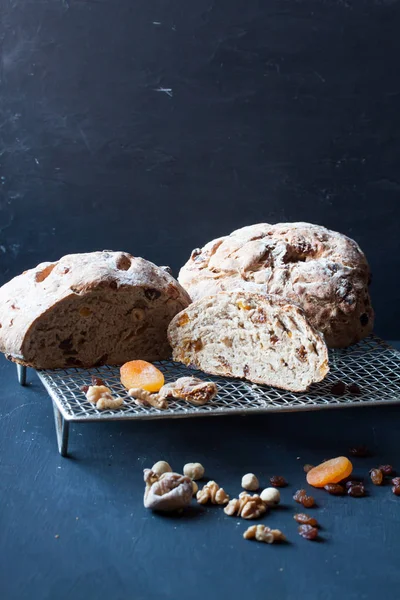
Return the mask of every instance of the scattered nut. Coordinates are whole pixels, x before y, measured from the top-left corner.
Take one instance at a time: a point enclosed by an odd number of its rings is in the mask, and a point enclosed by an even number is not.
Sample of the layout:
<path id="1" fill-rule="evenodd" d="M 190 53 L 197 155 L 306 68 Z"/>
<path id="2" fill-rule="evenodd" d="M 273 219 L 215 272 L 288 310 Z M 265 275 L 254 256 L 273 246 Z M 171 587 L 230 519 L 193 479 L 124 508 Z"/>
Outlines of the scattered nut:
<path id="1" fill-rule="evenodd" d="M 150 469 L 144 469 L 144 480 L 146 484 L 144 499 L 144 506 L 149 509 L 167 512 L 182 509 L 190 504 L 192 497 L 192 481 L 187 477 L 174 473 L 167 472 L 159 476 Z"/>
<path id="2" fill-rule="evenodd" d="M 198 486 L 196 482 L 194 481 L 192 481 L 193 494 L 191 495 L 195 496 L 197 494 L 198 490 Z"/>
<path id="3" fill-rule="evenodd" d="M 168 405 L 167 401 L 163 398 L 160 397 L 158 393 L 152 393 L 147 391 L 140 388 L 132 388 L 128 390 L 128 395 L 134 398 L 137 405 L 144 406 L 152 406 L 158 409 L 167 409 Z"/>
<path id="4" fill-rule="evenodd" d="M 243 534 L 244 539 L 254 539 L 258 541 L 271 544 L 271 543 L 285 541 L 286 539 L 284 535 L 280 530 L 276 529 L 271 529 L 261 524 L 255 525 L 249 527 Z"/>
<path id="5" fill-rule="evenodd" d="M 225 514 L 229 516 L 237 515 L 245 519 L 254 519 L 258 518 L 267 511 L 267 506 L 261 499 L 259 495 L 255 494 L 252 496 L 243 491 L 237 499 L 232 499 L 224 509 Z"/>
<path id="6" fill-rule="evenodd" d="M 218 391 L 217 385 L 212 382 L 206 382 L 194 377 L 182 377 L 174 382 L 166 384 L 160 389 L 159 395 L 163 398 L 172 397 L 178 399 L 185 400 L 195 405 L 199 406 L 204 404 L 214 398 Z"/>
<path id="7" fill-rule="evenodd" d="M 123 398 L 114 398 L 111 394 L 111 390 L 107 387 L 103 385 L 92 385 L 87 387 L 85 394 L 88 401 L 96 406 L 96 408 L 100 410 L 111 409 L 115 409 L 120 407 L 123 403 Z"/>
<path id="8" fill-rule="evenodd" d="M 154 464 L 151 470 L 160 477 L 163 473 L 172 472 L 172 469 L 168 462 L 161 460 Z"/>
<path id="9" fill-rule="evenodd" d="M 85 394 L 88 401 L 93 404 L 96 404 L 98 400 L 104 396 L 104 395 L 108 395 L 111 396 L 111 390 L 107 387 L 103 385 L 90 385 L 87 390 L 86 394 Z"/>
<path id="10" fill-rule="evenodd" d="M 111 410 L 116 409 L 122 406 L 123 404 L 123 399 L 121 398 L 114 398 L 111 396 L 102 396 L 104 397 L 100 398 L 96 404 L 96 408 L 100 410 L 104 410 L 109 409 Z"/>
<path id="11" fill-rule="evenodd" d="M 241 485 L 245 490 L 254 491 L 258 489 L 259 489 L 259 482 L 256 476 L 252 473 L 248 473 L 242 477 Z"/>
<path id="12" fill-rule="evenodd" d="M 266 488 L 261 492 L 260 497 L 263 502 L 268 506 L 274 506 L 280 503 L 280 493 L 278 489 L 274 488 Z"/>
<path id="13" fill-rule="evenodd" d="M 198 462 L 196 463 L 188 463 L 184 465 L 183 469 L 184 475 L 188 476 L 189 477 L 193 480 L 198 480 L 204 477 L 205 470 L 203 466 L 199 463 Z"/>
<path id="14" fill-rule="evenodd" d="M 227 495 L 223 488 L 220 488 L 218 484 L 214 481 L 209 481 L 202 489 L 198 491 L 196 497 L 199 504 L 205 504 L 209 502 L 213 504 L 223 505 L 229 503 L 229 495 Z"/>

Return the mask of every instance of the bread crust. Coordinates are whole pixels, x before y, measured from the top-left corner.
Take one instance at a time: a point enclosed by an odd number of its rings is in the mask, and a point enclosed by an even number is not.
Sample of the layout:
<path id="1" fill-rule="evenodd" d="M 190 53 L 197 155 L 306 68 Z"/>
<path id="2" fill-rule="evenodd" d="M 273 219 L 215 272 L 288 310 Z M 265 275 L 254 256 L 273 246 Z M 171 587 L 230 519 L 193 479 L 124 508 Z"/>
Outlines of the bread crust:
<path id="1" fill-rule="evenodd" d="M 238 229 L 227 236 L 210 241 L 201 249 L 194 249 L 190 258 L 180 271 L 178 280 L 194 300 L 223 291 L 239 289 L 282 296 L 302 307 L 311 324 L 323 334 L 328 347 L 346 347 L 362 339 L 372 331 L 374 319 L 368 288 L 370 281 L 370 269 L 365 256 L 355 241 L 341 234 L 313 224 L 299 222 L 295 223 L 281 223 L 273 225 L 262 223 Z"/>
<path id="2" fill-rule="evenodd" d="M 188 305 L 190 301 L 188 294 L 167 271 L 142 258 L 135 257 L 125 252 L 102 251 L 82 254 L 73 254 L 62 257 L 59 261 L 42 263 L 11 280 L 0 288 L 0 349 L 9 359 L 21 364 L 38 368 L 52 368 L 68 366 L 93 366 L 90 359 L 86 360 L 80 356 L 79 350 L 70 348 L 71 354 L 63 359 L 44 358 L 46 354 L 46 348 L 41 354 L 37 349 L 32 356 L 32 350 L 38 330 L 42 333 L 46 326 L 46 321 L 51 315 L 67 311 L 65 318 L 71 318 L 71 329 L 79 315 L 74 314 L 68 315 L 71 306 L 81 306 L 88 298 L 96 307 L 96 300 L 109 301 L 111 307 L 119 297 L 123 298 L 128 308 L 138 297 L 145 310 L 152 311 L 152 303 L 163 310 L 163 314 L 167 320 L 164 325 L 163 339 L 159 340 L 160 349 L 154 348 L 154 358 L 169 358 L 169 348 L 166 336 L 167 325 L 174 315 Z M 99 359 L 96 364 L 101 364 L 108 361 L 102 358 L 99 348 Z M 123 348 L 120 353 L 111 353 L 111 357 L 118 358 L 123 355 Z M 52 329 L 57 328 L 57 323 L 52 323 Z"/>

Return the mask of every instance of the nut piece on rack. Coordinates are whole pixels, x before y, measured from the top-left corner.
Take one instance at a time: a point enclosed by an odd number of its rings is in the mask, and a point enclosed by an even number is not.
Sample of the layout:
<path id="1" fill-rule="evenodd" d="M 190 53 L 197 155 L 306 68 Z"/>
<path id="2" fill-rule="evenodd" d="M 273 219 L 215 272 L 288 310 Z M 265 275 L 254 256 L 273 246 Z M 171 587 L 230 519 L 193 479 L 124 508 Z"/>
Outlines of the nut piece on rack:
<path id="1" fill-rule="evenodd" d="M 204 477 L 205 470 L 203 466 L 199 463 L 198 462 L 196 463 L 188 463 L 184 465 L 183 470 L 184 475 L 188 476 L 189 477 L 193 480 L 198 480 Z"/>
<path id="2" fill-rule="evenodd" d="M 111 390 L 107 387 L 103 385 L 92 385 L 87 388 L 85 395 L 88 401 L 96 406 L 96 408 L 100 410 L 113 409 L 119 408 L 123 403 L 123 398 L 113 398 L 111 394 Z"/>
<path id="3" fill-rule="evenodd" d="M 255 525 L 249 527 L 243 534 L 244 539 L 254 539 L 257 541 L 263 542 L 271 544 L 275 542 L 281 542 L 286 540 L 285 536 L 280 530 L 276 529 L 271 529 L 261 524 Z"/>
<path id="4" fill-rule="evenodd" d="M 154 464 L 151 470 L 151 471 L 159 476 L 163 474 L 168 472 L 172 472 L 172 469 L 168 462 L 161 460 Z"/>
<path id="5" fill-rule="evenodd" d="M 237 499 L 232 499 L 224 509 L 225 514 L 232 516 L 236 515 L 245 519 L 257 519 L 267 511 L 267 506 L 257 494 L 252 495 L 242 492 Z"/>
<path id="6" fill-rule="evenodd" d="M 256 476 L 252 473 L 248 473 L 242 477 L 241 485 L 245 490 L 254 491 L 258 489 L 259 489 L 259 482 Z"/>
<path id="7" fill-rule="evenodd" d="M 160 389 L 159 395 L 164 398 L 171 397 L 178 399 L 185 400 L 197 406 L 201 406 L 214 398 L 218 391 L 217 385 L 212 382 L 206 382 L 194 377 L 182 377 L 174 382 L 166 384 Z"/>
<path id="8" fill-rule="evenodd" d="M 147 391 L 140 388 L 131 388 L 128 392 L 129 396 L 134 398 L 137 405 L 142 406 L 151 406 L 158 409 L 167 409 L 168 405 L 167 401 L 163 398 L 160 397 L 158 393 L 152 393 Z"/>
<path id="9" fill-rule="evenodd" d="M 214 481 L 209 481 L 202 489 L 198 491 L 196 497 L 199 504 L 205 504 L 209 502 L 213 504 L 223 505 L 229 503 L 229 495 L 227 495 L 223 488 L 222 488 Z"/>
<path id="10" fill-rule="evenodd" d="M 152 510 L 168 512 L 182 509 L 190 504 L 193 490 L 192 485 L 192 481 L 187 477 L 174 473 L 167 472 L 159 476 L 150 469 L 144 469 L 144 480 L 146 484 L 144 499 L 144 506 Z"/>
<path id="11" fill-rule="evenodd" d="M 275 506 L 279 504 L 280 500 L 280 493 L 278 489 L 274 488 L 266 488 L 261 492 L 260 497 L 263 502 L 268 506 Z"/>

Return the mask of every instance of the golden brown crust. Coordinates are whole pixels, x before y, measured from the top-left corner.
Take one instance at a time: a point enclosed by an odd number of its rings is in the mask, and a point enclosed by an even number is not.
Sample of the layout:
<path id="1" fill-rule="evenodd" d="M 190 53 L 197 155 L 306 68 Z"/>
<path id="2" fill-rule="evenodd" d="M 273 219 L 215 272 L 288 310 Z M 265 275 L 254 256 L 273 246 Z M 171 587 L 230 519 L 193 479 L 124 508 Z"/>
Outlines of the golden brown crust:
<path id="1" fill-rule="evenodd" d="M 302 307 L 313 326 L 323 333 L 329 347 L 345 347 L 360 340 L 372 331 L 374 318 L 369 295 L 370 270 L 366 259 L 356 242 L 345 236 L 320 226 L 307 223 L 282 223 L 277 225 L 259 224 L 237 230 L 228 236 L 211 241 L 202 248 L 194 250 L 189 260 L 182 268 L 179 275 L 179 281 L 188 292 L 193 300 L 220 292 L 241 289 L 255 292 L 268 293 L 284 297 Z"/>

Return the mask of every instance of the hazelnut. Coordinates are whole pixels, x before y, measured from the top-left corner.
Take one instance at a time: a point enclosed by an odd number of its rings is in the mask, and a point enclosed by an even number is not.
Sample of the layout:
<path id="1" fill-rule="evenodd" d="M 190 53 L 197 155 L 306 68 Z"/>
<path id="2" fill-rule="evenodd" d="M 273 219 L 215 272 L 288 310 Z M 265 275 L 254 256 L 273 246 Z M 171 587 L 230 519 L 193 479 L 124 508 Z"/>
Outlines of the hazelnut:
<path id="1" fill-rule="evenodd" d="M 245 490 L 254 491 L 258 489 L 259 489 L 259 482 L 256 476 L 252 473 L 248 473 L 242 477 L 241 485 Z"/>
<path id="2" fill-rule="evenodd" d="M 196 482 L 194 481 L 192 481 L 193 495 L 194 497 L 197 494 L 198 490 L 198 486 Z"/>
<path id="3" fill-rule="evenodd" d="M 264 503 L 268 506 L 273 506 L 279 504 L 280 500 L 280 493 L 278 489 L 274 488 L 270 487 L 272 488 L 267 488 L 262 491 L 260 495 L 261 498 Z"/>
<path id="4" fill-rule="evenodd" d="M 205 471 L 204 467 L 199 463 L 188 463 L 184 465 L 183 470 L 184 475 L 191 478 L 193 480 L 197 480 L 201 479 L 204 475 Z"/>
<path id="5" fill-rule="evenodd" d="M 160 460 L 154 464 L 151 470 L 159 476 L 163 474 L 168 472 L 172 472 L 172 469 L 170 465 L 165 461 Z"/>

